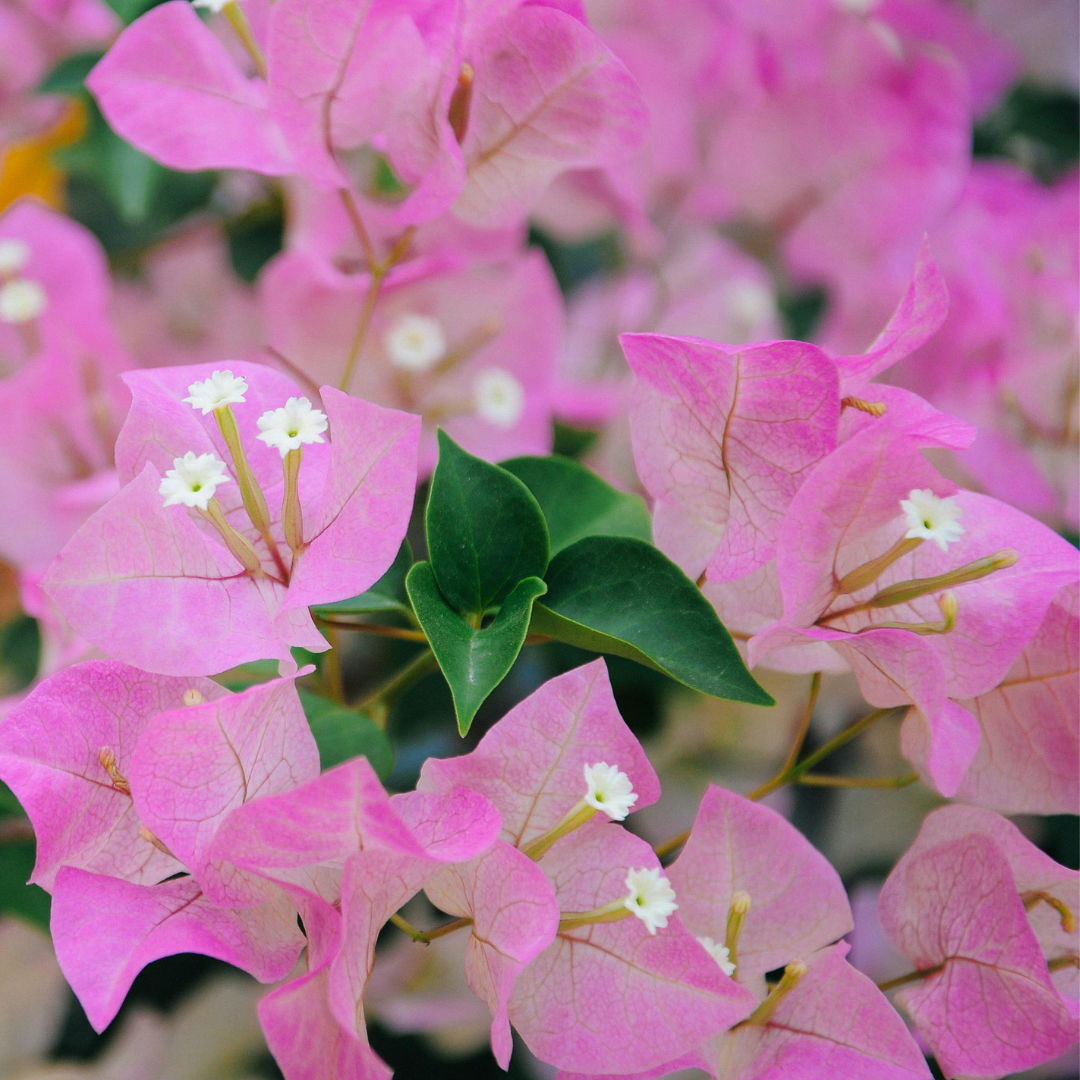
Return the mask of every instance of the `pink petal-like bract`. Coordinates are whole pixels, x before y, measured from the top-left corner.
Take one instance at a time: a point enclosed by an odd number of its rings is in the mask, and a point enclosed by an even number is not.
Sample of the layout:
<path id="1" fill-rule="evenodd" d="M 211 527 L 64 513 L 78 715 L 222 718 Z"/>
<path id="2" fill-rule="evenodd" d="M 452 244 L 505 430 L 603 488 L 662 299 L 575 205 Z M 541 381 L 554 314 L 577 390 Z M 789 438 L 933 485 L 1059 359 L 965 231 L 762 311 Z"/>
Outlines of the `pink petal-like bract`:
<path id="1" fill-rule="evenodd" d="M 0 723 L 0 778 L 14 791 L 32 821 L 37 841 L 37 862 L 32 880 L 49 891 L 59 868 L 69 866 L 142 884 L 154 884 L 183 867 L 138 834 L 141 822 L 129 793 L 116 786 L 101 758 L 110 756 L 119 777 L 130 782 L 139 739 L 158 714 L 182 707 L 184 693 L 194 689 L 206 698 L 208 709 L 232 697 L 212 680 L 153 675 L 114 661 L 95 660 L 60 670 L 42 683 Z"/>
<path id="2" fill-rule="evenodd" d="M 294 788 L 319 776 L 319 753 L 291 678 L 272 681 L 225 698 L 161 713 L 148 724 L 131 759 L 130 781 L 135 808 L 141 820 L 189 870 L 212 903 L 241 908 L 266 895 L 235 869 L 212 860 L 208 851 L 220 824 L 237 806 Z"/>
<path id="3" fill-rule="evenodd" d="M 667 872 L 678 897 L 680 920 L 696 935 L 723 942 L 733 894 L 742 891 L 750 896 L 750 907 L 742 922 L 738 941 L 736 978 L 754 990 L 764 974 L 797 959 L 804 959 L 852 931 L 853 922 L 846 894 L 835 870 L 794 827 L 773 810 L 715 786 L 710 786 L 703 798 L 687 844 Z"/>
<path id="4" fill-rule="evenodd" d="M 296 171 L 291 153 L 267 105 L 267 87 L 261 80 L 246 77 L 224 46 L 200 20 L 187 0 L 175 0 L 152 9 L 125 29 L 86 81 L 111 126 L 134 146 L 171 168 L 189 170 L 220 168 L 248 169 L 270 175 L 284 175 Z"/>
<path id="5" fill-rule="evenodd" d="M 773 557 L 778 532 L 792 499 L 812 467 L 835 448 L 840 407 L 836 366 L 822 350 L 804 343 L 779 341 L 737 348 L 697 339 L 626 333 L 619 339 L 636 379 L 629 409 L 635 459 L 643 483 L 656 501 L 655 541 L 695 580 L 706 569 L 710 579 L 727 580 L 750 573 Z"/>
<path id="6" fill-rule="evenodd" d="M 899 862 L 882 889 L 880 907 L 882 925 L 893 944 L 927 974 L 921 983 L 900 989 L 896 997 L 932 1048 L 946 1074 L 998 1077 L 1035 1066 L 1060 1055 L 1075 1041 L 1075 1019 L 1051 981 L 1046 958 L 1030 925 L 1008 861 L 1000 846 L 987 836 L 974 834 L 940 843 L 918 845 Z"/>
<path id="7" fill-rule="evenodd" d="M 559 905 L 545 872 L 525 854 L 499 839 L 486 853 L 467 863 L 454 865 L 436 875 L 425 887 L 426 895 L 437 907 L 451 915 L 470 918 L 473 922 L 465 967 L 470 986 L 487 1003 L 492 1012 L 491 1041 L 493 1053 L 501 1067 L 507 1069 L 513 1046 L 507 1007 L 518 974 L 554 941 L 559 921 Z"/>
<path id="8" fill-rule="evenodd" d="M 304 944 L 292 905 L 280 891 L 274 900 L 238 912 L 211 905 L 191 878 L 182 878 L 155 885 L 140 885 L 66 866 L 56 877 L 53 899 L 51 931 L 58 961 L 96 1031 L 102 1031 L 117 1013 L 137 973 L 151 961 L 184 952 L 200 953 L 220 959 L 246 970 L 262 982 L 272 982 L 285 976 L 292 968 Z"/>
<path id="9" fill-rule="evenodd" d="M 748 1015 L 757 1004 L 754 995 L 727 977 L 675 915 L 653 936 L 642 921 L 632 916 L 613 923 L 600 923 L 562 932 L 548 948 L 520 974 L 509 1006 L 509 1019 L 536 1056 L 562 1069 L 600 1073 L 636 1072 L 675 1060 Z M 555 888 L 561 912 L 585 912 L 625 896 L 627 870 L 659 866 L 650 846 L 614 823 L 593 822 L 558 841 L 540 862 Z"/>
<path id="10" fill-rule="evenodd" d="M 422 770 L 418 790 L 447 792 L 459 785 L 487 796 L 502 815 L 502 837 L 519 848 L 556 826 L 587 792 L 583 767 L 603 761 L 627 774 L 638 797 L 634 810 L 650 805 L 660 797 L 659 781 L 645 754 L 619 714 L 603 660 L 598 660 L 548 681 L 499 721 L 469 754 L 447 759 L 428 759 Z"/>

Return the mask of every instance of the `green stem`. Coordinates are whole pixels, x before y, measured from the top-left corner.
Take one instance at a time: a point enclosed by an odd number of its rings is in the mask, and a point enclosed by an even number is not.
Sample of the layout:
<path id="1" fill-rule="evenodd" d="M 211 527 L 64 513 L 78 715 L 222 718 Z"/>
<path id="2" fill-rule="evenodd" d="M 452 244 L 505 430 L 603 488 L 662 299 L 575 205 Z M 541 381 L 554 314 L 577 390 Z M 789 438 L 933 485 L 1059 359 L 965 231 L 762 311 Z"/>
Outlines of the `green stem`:
<path id="1" fill-rule="evenodd" d="M 802 761 L 780 772 L 772 779 L 749 794 L 747 798 L 756 801 L 775 790 L 797 780 L 820 762 L 866 730 L 880 719 L 894 712 L 894 708 L 875 709 L 840 733 Z"/>
<path id="2" fill-rule="evenodd" d="M 805 774 L 799 777 L 795 782 L 800 784 L 812 786 L 859 789 L 864 788 L 873 788 L 882 789 L 906 787 L 918 780 L 917 774 L 912 773 L 898 778 L 888 777 L 881 778 L 833 776 L 818 774 Z"/>
<path id="3" fill-rule="evenodd" d="M 421 630 L 410 630 L 406 628 L 394 627 L 365 623 L 353 622 L 317 616 L 318 622 L 324 627 L 359 632 L 379 636 L 420 643 L 426 643 L 428 639 Z"/>
<path id="4" fill-rule="evenodd" d="M 223 12 L 253 60 L 259 75 L 265 80 L 267 76 L 267 65 L 263 54 L 255 39 L 247 19 L 236 0 L 230 0 L 223 8 Z"/>
<path id="5" fill-rule="evenodd" d="M 794 767 L 804 744 L 820 691 L 822 678 L 821 671 L 813 673 L 807 704 L 801 716 L 798 728 L 789 753 L 780 771 L 784 773 Z"/>
<path id="6" fill-rule="evenodd" d="M 409 663 L 369 695 L 352 707 L 370 717 L 375 724 L 381 728 L 385 728 L 393 702 L 406 690 L 427 674 L 437 668 L 437 662 L 433 653 L 429 648 L 421 652 Z"/>
<path id="7" fill-rule="evenodd" d="M 458 930 L 472 925 L 473 921 L 471 918 L 463 917 L 429 931 L 420 931 L 397 913 L 390 916 L 389 921 L 414 941 L 425 944 L 452 933 Z"/>

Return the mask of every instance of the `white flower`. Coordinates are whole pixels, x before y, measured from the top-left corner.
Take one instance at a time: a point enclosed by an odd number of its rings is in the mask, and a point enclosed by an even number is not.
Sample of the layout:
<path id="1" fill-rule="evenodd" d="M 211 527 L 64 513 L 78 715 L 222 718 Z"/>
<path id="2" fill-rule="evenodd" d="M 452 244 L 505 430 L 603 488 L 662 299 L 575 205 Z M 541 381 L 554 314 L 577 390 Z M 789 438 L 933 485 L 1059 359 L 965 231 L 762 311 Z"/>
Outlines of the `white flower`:
<path id="1" fill-rule="evenodd" d="M 23 279 L 14 279 L 0 286 L 0 321 L 12 324 L 21 324 L 34 320 L 43 313 L 47 305 L 47 296 L 41 285 L 34 281 Z"/>
<path id="2" fill-rule="evenodd" d="M 862 15 L 866 14 L 876 6 L 878 0 L 835 0 L 836 4 L 840 9 L 856 15 Z"/>
<path id="3" fill-rule="evenodd" d="M 328 421 L 324 412 L 312 408 L 311 402 L 305 397 L 290 397 L 284 407 L 266 412 L 256 421 L 261 433 L 256 437 L 270 447 L 277 449 L 283 459 L 290 451 L 299 449 L 304 444 L 325 442 L 321 435 L 328 429 Z"/>
<path id="4" fill-rule="evenodd" d="M 429 370 L 445 357 L 447 350 L 447 342 L 441 325 L 435 318 L 418 314 L 405 314 L 396 320 L 384 337 L 384 342 L 394 366 L 408 372 L 421 373 Z"/>
<path id="5" fill-rule="evenodd" d="M 730 961 L 730 952 L 727 946 L 714 942 L 711 937 L 706 936 L 696 938 L 728 977 L 734 977 L 736 970 L 736 965 Z"/>
<path id="6" fill-rule="evenodd" d="M 740 329 L 746 328 L 747 332 L 756 330 L 761 323 L 775 315 L 776 309 L 774 296 L 771 290 L 760 283 L 748 280 L 737 280 L 728 287 L 725 294 L 731 316 Z"/>
<path id="7" fill-rule="evenodd" d="M 204 415 L 232 404 L 244 403 L 248 387 L 245 378 L 234 376 L 230 370 L 214 371 L 208 379 L 188 385 L 189 397 L 182 399 L 197 409 L 201 409 Z"/>
<path id="8" fill-rule="evenodd" d="M 928 489 L 912 489 L 907 500 L 901 500 L 900 505 L 906 517 L 908 527 L 905 538 L 933 539 L 943 551 L 947 551 L 949 544 L 958 540 L 965 531 L 959 520 L 963 511 L 954 497 L 941 498 Z"/>
<path id="9" fill-rule="evenodd" d="M 182 458 L 174 458 L 174 469 L 168 470 L 159 487 L 159 494 L 166 496 L 164 506 L 180 504 L 205 510 L 218 485 L 230 481 L 230 477 L 225 474 L 226 464 L 211 453 L 196 455 L 190 451 Z"/>
<path id="10" fill-rule="evenodd" d="M 628 776 L 613 765 L 608 765 L 605 761 L 583 767 L 587 790 L 584 801 L 594 808 L 607 814 L 612 820 L 621 821 L 625 819 L 638 798 Z"/>
<path id="11" fill-rule="evenodd" d="M 666 927 L 668 917 L 679 907 L 675 902 L 675 893 L 667 878 L 663 877 L 660 869 L 643 869 L 629 869 L 625 879 L 625 884 L 629 891 L 623 902 L 625 907 L 644 922 L 650 934 L 655 934 L 657 929 Z"/>
<path id="12" fill-rule="evenodd" d="M 479 374 L 474 384 L 475 407 L 478 414 L 485 420 L 497 427 L 508 429 L 516 424 L 524 411 L 525 393 L 523 386 L 513 375 L 501 368 L 488 368 Z"/>
<path id="13" fill-rule="evenodd" d="M 231 0 L 192 0 L 192 6 L 199 8 L 205 8 L 216 14 L 221 12 Z"/>
<path id="14" fill-rule="evenodd" d="M 15 274 L 23 268 L 29 259 L 31 252 L 30 246 L 21 240 L 10 238 L 8 239 L 0 240 L 0 275 L 8 275 Z"/>

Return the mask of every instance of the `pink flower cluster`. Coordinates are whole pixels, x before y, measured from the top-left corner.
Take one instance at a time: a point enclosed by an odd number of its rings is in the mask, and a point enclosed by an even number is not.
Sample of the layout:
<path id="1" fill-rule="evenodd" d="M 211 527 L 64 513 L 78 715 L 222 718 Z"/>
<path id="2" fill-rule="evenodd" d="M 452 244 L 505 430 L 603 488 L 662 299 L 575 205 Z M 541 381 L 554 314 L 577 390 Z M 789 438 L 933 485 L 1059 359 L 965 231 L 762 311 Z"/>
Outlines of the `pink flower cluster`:
<path id="1" fill-rule="evenodd" d="M 0 552 L 44 641 L 34 684 L 0 703 L 0 773 L 37 837 L 33 883 L 50 893 L 55 955 L 96 1031 L 108 1027 L 147 964 L 186 951 L 222 959 L 270 986 L 258 1009 L 267 1043 L 287 1080 L 378 1080 L 391 1072 L 368 1043 L 367 1016 L 408 1015 L 412 1030 L 439 1031 L 477 1010 L 460 1000 L 415 1003 L 402 950 L 430 950 L 477 999 L 495 1060 L 506 1070 L 517 1040 L 562 1080 L 644 1080 L 695 1067 L 720 1080 L 900 1080 L 933 1074 L 992 1080 L 1055 1060 L 1075 1045 L 1080 1024 L 1080 874 L 1052 860 L 1006 815 L 1074 815 L 1080 804 L 1080 557 L 1067 536 L 1078 527 L 1077 174 L 1042 183 L 1012 164 L 971 160 L 971 131 L 1017 76 L 1022 54 L 964 4 L 931 0 L 166 0 L 124 28 L 96 1 L 27 2 L 0 8 L 0 141 L 40 132 L 58 112 L 25 99 L 53 61 L 112 38 L 85 82 L 109 125 L 133 147 L 173 170 L 221 170 L 219 202 L 270 192 L 286 206 L 284 242 L 249 287 L 230 270 L 219 230 L 200 219 L 144 256 L 140 276 L 114 281 L 101 246 L 76 221 L 25 198 L 0 215 Z M 418 534 L 413 503 L 437 465 L 439 428 L 503 482 L 533 530 L 521 579 L 496 584 L 488 600 L 533 581 L 515 649 L 556 639 L 659 665 L 615 616 L 595 627 L 550 604 L 575 540 L 617 540 L 656 559 L 757 672 L 812 675 L 811 703 L 785 768 L 750 796 L 709 783 L 687 832 L 653 848 L 648 814 L 665 783 L 618 708 L 603 658 L 544 681 L 457 757 L 427 757 L 413 790 L 390 793 L 362 755 L 323 770 L 300 655 L 321 653 L 320 690 L 342 666 L 341 628 L 417 642 L 426 652 L 396 679 L 506 649 L 502 611 L 453 609 L 436 561 L 461 547 L 476 564 L 514 528 L 496 514 L 428 543 L 434 616 L 423 622 L 409 585 L 335 624 L 325 608 L 372 591 Z M 872 710 L 825 750 L 896 712 L 901 752 L 936 804 L 882 884 L 874 918 L 904 973 L 875 984 L 857 963 L 859 934 L 839 872 L 763 795 L 797 780 L 823 674 L 847 677 Z M 643 540 L 645 504 L 576 471 L 582 490 L 539 490 L 485 462 L 551 455 L 558 423 L 598 435 L 586 462 L 647 501 L 656 551 Z M 580 257 L 614 235 L 614 270 L 564 294 L 529 228 Z M 818 343 L 781 339 L 780 299 L 817 285 L 829 296 Z M 389 705 L 374 723 L 340 676 L 330 708 L 384 729 Z M 246 667 L 233 693 L 222 673 L 259 661 L 277 662 L 277 677 Z"/>
<path id="2" fill-rule="evenodd" d="M 654 531 L 657 544 L 700 584 L 727 626 L 744 641 L 749 663 L 791 672 L 853 671 L 866 701 L 881 707 L 910 706 L 903 730 L 903 750 L 925 781 L 942 793 L 1006 812 L 1059 813 L 1075 810 L 1079 773 L 1075 695 L 1077 553 L 1052 530 L 1003 502 L 958 488 L 924 458 L 925 448 L 966 448 L 975 429 L 908 391 L 868 381 L 931 339 L 947 314 L 945 284 L 925 245 L 913 281 L 893 316 L 866 353 L 839 358 L 805 342 L 768 342 L 739 347 L 661 335 L 629 334 L 621 339 L 635 377 L 629 413 L 638 473 L 655 502 Z"/>

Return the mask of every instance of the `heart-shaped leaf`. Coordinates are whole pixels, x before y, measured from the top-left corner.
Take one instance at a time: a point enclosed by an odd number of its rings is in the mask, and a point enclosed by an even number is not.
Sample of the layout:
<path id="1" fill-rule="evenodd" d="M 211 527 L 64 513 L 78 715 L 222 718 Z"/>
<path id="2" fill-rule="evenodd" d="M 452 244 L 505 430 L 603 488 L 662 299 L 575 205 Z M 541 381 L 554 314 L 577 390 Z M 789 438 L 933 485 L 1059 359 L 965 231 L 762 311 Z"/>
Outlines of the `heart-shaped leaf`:
<path id="1" fill-rule="evenodd" d="M 343 708 L 326 698 L 308 691 L 299 691 L 302 704 L 319 751 L 320 763 L 323 772 L 347 760 L 362 756 L 366 758 L 381 780 L 386 781 L 393 767 L 394 753 L 389 737 L 368 717 L 361 713 Z"/>
<path id="2" fill-rule="evenodd" d="M 660 670 L 679 682 L 710 695 L 762 705 L 775 703 L 751 676 L 729 634 L 695 585 L 669 559 L 648 543 L 629 537 L 590 536 L 578 541 L 553 558 L 545 578 L 548 589 L 543 604 L 536 604 L 530 629 L 590 650 L 624 656 Z"/>
<path id="3" fill-rule="evenodd" d="M 579 463 L 569 458 L 555 455 L 547 457 L 520 457 L 503 462 L 501 467 L 512 473 L 526 485 L 541 507 L 548 527 L 552 557 L 578 540 L 591 535 L 629 536 L 651 541 L 651 519 L 643 499 L 639 496 L 621 492 Z"/>
<path id="4" fill-rule="evenodd" d="M 395 612 L 404 613 L 409 612 L 405 591 L 405 578 L 413 561 L 411 546 L 406 538 L 389 570 L 368 590 L 350 599 L 316 607 L 314 611 L 319 615 L 346 615 Z"/>
<path id="5" fill-rule="evenodd" d="M 488 627 L 475 628 L 448 606 L 440 591 L 431 565 L 422 561 L 414 566 L 407 577 L 407 589 L 415 611 L 452 693 L 460 734 L 466 734 L 480 705 L 508 673 L 521 648 L 527 633 L 535 599 L 546 591 L 545 583 L 536 576 L 527 577 L 517 583 L 503 602 L 498 613 Z"/>
<path id="6" fill-rule="evenodd" d="M 426 530 L 431 567 L 443 598 L 454 610 L 477 616 L 503 601 L 519 582 L 531 576 L 542 577 L 549 559 L 549 535 L 541 508 L 524 483 L 505 470 L 464 452 L 444 431 L 438 431 L 439 459 L 432 480 L 426 512 Z"/>

